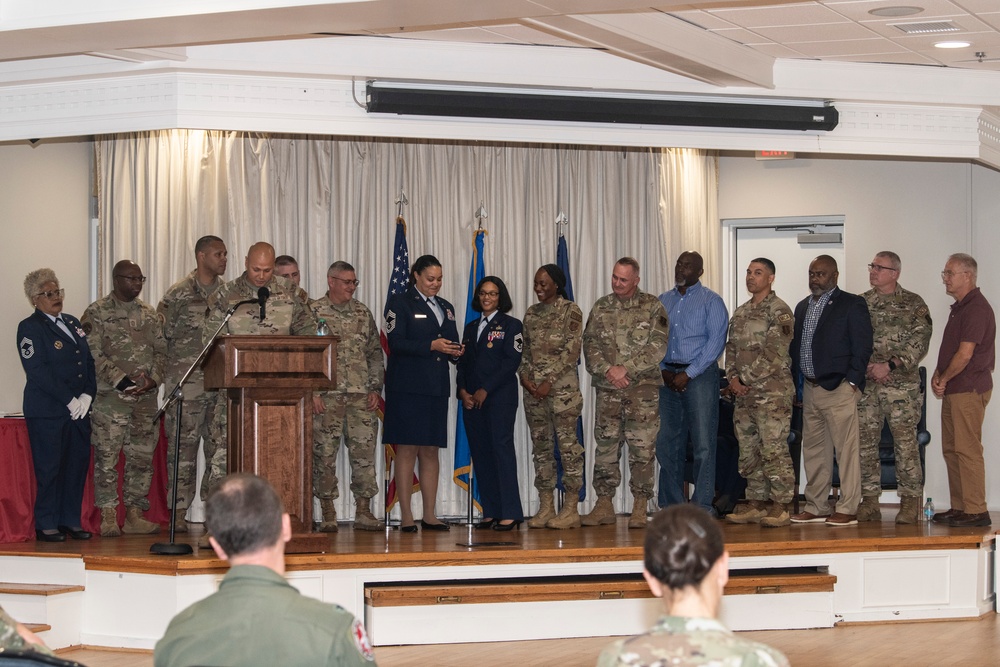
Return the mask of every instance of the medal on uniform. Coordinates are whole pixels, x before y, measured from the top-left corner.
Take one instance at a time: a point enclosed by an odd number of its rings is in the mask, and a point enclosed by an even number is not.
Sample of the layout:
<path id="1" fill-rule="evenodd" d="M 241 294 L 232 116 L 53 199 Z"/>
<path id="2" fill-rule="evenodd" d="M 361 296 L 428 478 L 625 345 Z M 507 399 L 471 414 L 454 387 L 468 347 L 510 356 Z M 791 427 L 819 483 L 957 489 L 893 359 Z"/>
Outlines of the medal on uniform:
<path id="1" fill-rule="evenodd" d="M 493 344 L 491 340 L 487 345 L 487 348 L 492 348 L 493 346 Z"/>
<path id="2" fill-rule="evenodd" d="M 59 350 L 62 349 L 63 345 L 62 341 L 56 340 L 54 344 L 55 349 Z"/>

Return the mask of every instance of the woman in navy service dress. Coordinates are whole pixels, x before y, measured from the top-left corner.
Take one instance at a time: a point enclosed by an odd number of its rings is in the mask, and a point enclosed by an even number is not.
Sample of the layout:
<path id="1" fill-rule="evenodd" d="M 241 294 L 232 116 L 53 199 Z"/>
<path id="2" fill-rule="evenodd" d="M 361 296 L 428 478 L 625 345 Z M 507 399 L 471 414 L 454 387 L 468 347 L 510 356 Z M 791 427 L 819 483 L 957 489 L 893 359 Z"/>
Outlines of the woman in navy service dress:
<path id="1" fill-rule="evenodd" d="M 513 435 L 518 402 L 518 384 L 517 371 L 522 358 L 523 338 L 521 321 L 506 314 L 513 308 L 506 285 L 496 276 L 486 276 L 477 286 L 471 307 L 482 315 L 465 327 L 463 338 L 465 352 L 458 364 L 458 395 L 464 406 L 463 416 L 473 463 L 474 476 L 479 486 L 484 519 L 477 527 L 509 532 L 523 521 Z"/>
<path id="2" fill-rule="evenodd" d="M 89 539 L 92 535 L 81 527 L 81 510 L 85 482 L 90 463 L 91 443 L 90 405 L 97 391 L 95 365 L 82 325 L 75 317 L 62 312 L 65 290 L 61 289 L 56 274 L 50 269 L 44 268 L 29 273 L 24 280 L 25 294 L 35 309 L 33 314 L 19 323 L 17 331 L 17 345 L 26 380 L 23 396 L 23 408 L 33 460 L 37 489 L 34 512 L 37 540 L 50 542 L 65 541 L 66 536 L 76 539 Z"/>
<path id="3" fill-rule="evenodd" d="M 410 285 L 406 292 L 392 296 L 386 306 L 385 327 L 389 349 L 385 386 L 385 414 L 382 442 L 396 446 L 394 476 L 401 513 L 401 532 L 417 532 L 411 509 L 414 470 L 419 461 L 420 490 L 424 515 L 420 522 L 424 530 L 448 530 L 449 526 L 436 517 L 435 509 L 439 471 L 439 449 L 448 446 L 448 403 L 452 393 L 448 362 L 456 362 L 464 350 L 459 343 L 454 306 L 437 295 L 442 285 L 442 266 L 433 255 L 423 255 L 411 266 Z"/>

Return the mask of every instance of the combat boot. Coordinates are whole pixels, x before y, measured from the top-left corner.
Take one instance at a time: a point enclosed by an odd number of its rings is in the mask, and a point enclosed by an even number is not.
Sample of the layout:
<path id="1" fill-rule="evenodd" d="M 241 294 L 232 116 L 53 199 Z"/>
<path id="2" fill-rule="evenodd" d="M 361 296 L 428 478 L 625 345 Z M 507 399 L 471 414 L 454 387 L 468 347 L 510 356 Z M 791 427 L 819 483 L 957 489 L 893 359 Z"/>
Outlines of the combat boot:
<path id="1" fill-rule="evenodd" d="M 554 507 L 554 495 L 552 491 L 541 491 L 539 494 L 539 511 L 530 519 L 527 522 L 528 527 L 538 529 L 545 528 L 550 520 L 556 517 L 556 513 Z"/>
<path id="2" fill-rule="evenodd" d="M 740 503 L 736 507 L 733 512 L 726 516 L 726 521 L 736 524 L 760 523 L 763 518 L 768 515 L 768 504 L 766 501 L 750 499 Z"/>
<path id="3" fill-rule="evenodd" d="M 588 514 L 581 517 L 581 524 L 584 526 L 593 526 L 609 524 L 614 524 L 617 520 L 610 496 L 599 496 L 593 510 Z"/>
<path id="4" fill-rule="evenodd" d="M 355 496 L 355 514 L 354 527 L 356 530 L 377 531 L 384 529 L 385 526 L 374 516 L 370 509 L 371 498 Z M 324 508 L 324 517 L 326 512 Z"/>
<path id="5" fill-rule="evenodd" d="M 175 533 L 186 533 L 188 530 L 186 519 L 186 509 L 178 508 L 175 513 L 174 528 Z"/>
<path id="6" fill-rule="evenodd" d="M 117 537 L 122 534 L 117 522 L 117 510 L 113 507 L 103 507 L 101 510 L 101 520 L 100 533 L 102 537 Z"/>
<path id="7" fill-rule="evenodd" d="M 154 534 L 159 532 L 160 528 L 159 524 L 146 520 L 142 515 L 142 510 L 137 507 L 128 507 L 126 511 L 126 519 L 123 527 L 122 532 L 126 534 Z"/>
<path id="8" fill-rule="evenodd" d="M 628 528 L 633 529 L 642 529 L 646 527 L 648 520 L 647 516 L 648 502 L 648 497 L 641 494 L 636 494 L 633 498 L 633 507 L 628 522 Z"/>
<path id="9" fill-rule="evenodd" d="M 862 501 L 859 505 L 856 513 L 858 522 L 881 522 L 881 513 L 879 500 L 879 496 L 863 496 Z"/>
<path id="10" fill-rule="evenodd" d="M 912 496 L 900 496 L 900 509 L 895 518 L 895 524 L 915 524 L 919 522 L 920 508 L 920 498 Z"/>
<path id="11" fill-rule="evenodd" d="M 578 507 L 579 489 L 567 487 L 564 498 L 564 504 L 559 513 L 548 520 L 544 527 L 551 529 L 571 529 L 581 527 L 581 518 L 578 511 Z"/>
<path id="12" fill-rule="evenodd" d="M 338 528 L 337 517 L 334 499 L 330 498 L 321 498 L 320 502 L 323 520 L 318 525 L 318 532 L 338 532 Z"/>
<path id="13" fill-rule="evenodd" d="M 766 514 L 758 520 L 760 525 L 766 527 L 778 527 L 787 526 L 791 524 L 789 512 L 788 512 L 784 503 L 780 503 L 776 501 L 771 501 L 768 505 Z"/>

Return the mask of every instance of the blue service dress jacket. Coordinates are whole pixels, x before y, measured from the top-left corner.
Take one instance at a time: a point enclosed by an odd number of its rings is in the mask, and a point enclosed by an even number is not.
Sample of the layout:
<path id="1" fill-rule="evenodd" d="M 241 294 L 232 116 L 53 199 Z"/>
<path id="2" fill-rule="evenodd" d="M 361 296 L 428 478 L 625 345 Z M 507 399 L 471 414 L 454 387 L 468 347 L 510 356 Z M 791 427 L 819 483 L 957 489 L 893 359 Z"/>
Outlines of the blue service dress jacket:
<path id="1" fill-rule="evenodd" d="M 387 391 L 406 393 L 417 393 L 432 396 L 452 396 L 448 361 L 453 361 L 450 356 L 430 350 L 432 340 L 443 337 L 459 343 L 454 306 L 440 297 L 435 297 L 444 314 L 443 323 L 439 325 L 435 314 L 424 297 L 411 285 L 405 293 L 391 297 L 387 304 L 385 316 L 385 329 L 390 352 L 388 360 L 385 385 Z"/>

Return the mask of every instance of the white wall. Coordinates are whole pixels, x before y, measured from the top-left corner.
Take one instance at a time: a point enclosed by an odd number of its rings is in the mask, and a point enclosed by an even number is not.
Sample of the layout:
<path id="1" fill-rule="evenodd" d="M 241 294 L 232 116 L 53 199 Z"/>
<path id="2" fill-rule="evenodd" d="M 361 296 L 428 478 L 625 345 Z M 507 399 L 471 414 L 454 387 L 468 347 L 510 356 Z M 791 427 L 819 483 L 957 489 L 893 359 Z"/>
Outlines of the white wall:
<path id="1" fill-rule="evenodd" d="M 47 140 L 32 146 L 26 142 L 0 144 L 0 246 L 4 258 L 0 265 L 0 282 L 8 286 L 0 296 L 0 311 L 8 314 L 0 322 L 0 340 L 7 342 L 0 347 L 0 413 L 21 411 L 24 378 L 15 344 L 17 323 L 33 311 L 24 294 L 23 282 L 27 272 L 47 266 L 55 271 L 67 293 L 64 305 L 65 311 L 79 318 L 91 301 L 89 293 L 89 219 L 88 214 L 91 143 L 83 140 Z"/>
<path id="2" fill-rule="evenodd" d="M 967 163 L 838 158 L 798 159 L 790 161 L 756 161 L 752 157 L 726 156 L 720 162 L 720 218 L 731 218 L 839 214 L 845 215 L 846 265 L 839 268 L 842 276 L 847 275 L 853 292 L 867 289 L 867 264 L 878 250 L 893 250 L 902 257 L 901 284 L 924 297 L 931 311 L 935 330 L 925 364 L 933 369 L 951 300 L 944 291 L 939 274 L 949 253 L 968 252 L 981 262 L 979 285 L 995 307 L 1000 310 L 1000 270 L 991 264 L 985 249 L 1000 243 L 1000 173 Z M 932 439 L 927 451 L 927 475 L 926 494 L 934 498 L 937 507 L 948 507 L 947 479 L 940 451 L 940 401 L 930 395 L 927 416 Z M 990 406 L 984 426 L 987 470 L 997 470 L 1000 462 L 1000 409 Z M 1000 509 L 1000 479 L 987 473 L 987 490 L 990 509 Z M 806 295 L 806 278 L 803 274 L 799 295 L 785 295 L 790 303 Z"/>

